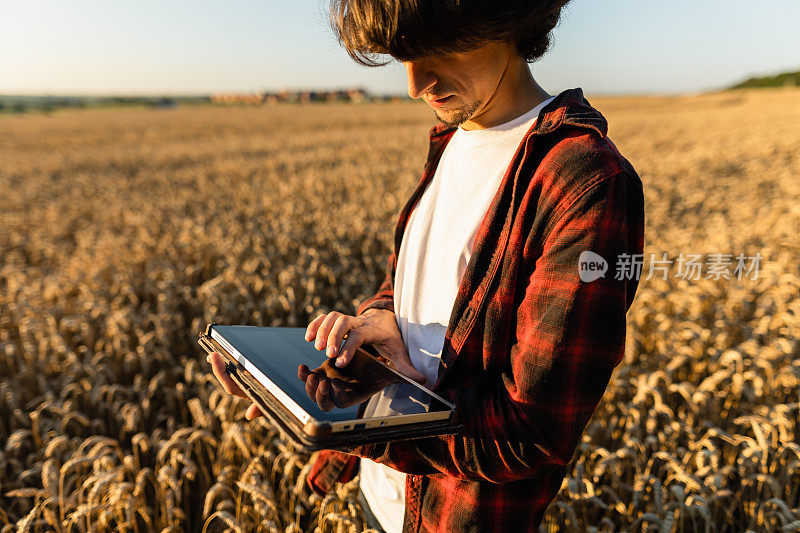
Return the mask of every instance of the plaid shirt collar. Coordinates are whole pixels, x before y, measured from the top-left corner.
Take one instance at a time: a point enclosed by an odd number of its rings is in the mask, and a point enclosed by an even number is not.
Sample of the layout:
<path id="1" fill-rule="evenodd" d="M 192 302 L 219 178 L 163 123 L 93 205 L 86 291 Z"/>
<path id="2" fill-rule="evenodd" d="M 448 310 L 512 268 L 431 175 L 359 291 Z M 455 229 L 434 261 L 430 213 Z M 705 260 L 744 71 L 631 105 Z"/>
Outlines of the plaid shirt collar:
<path id="1" fill-rule="evenodd" d="M 607 135 L 608 125 L 606 119 L 594 108 L 589 105 L 585 98 L 581 88 L 575 88 L 564 91 L 558 95 L 547 105 L 541 111 L 538 119 L 530 131 L 526 135 L 525 140 L 534 135 L 542 135 L 553 132 L 563 124 L 591 129 L 602 137 Z M 432 142 L 437 138 L 447 136 L 456 130 L 458 126 L 450 126 L 440 123 L 432 128 L 429 135 Z"/>

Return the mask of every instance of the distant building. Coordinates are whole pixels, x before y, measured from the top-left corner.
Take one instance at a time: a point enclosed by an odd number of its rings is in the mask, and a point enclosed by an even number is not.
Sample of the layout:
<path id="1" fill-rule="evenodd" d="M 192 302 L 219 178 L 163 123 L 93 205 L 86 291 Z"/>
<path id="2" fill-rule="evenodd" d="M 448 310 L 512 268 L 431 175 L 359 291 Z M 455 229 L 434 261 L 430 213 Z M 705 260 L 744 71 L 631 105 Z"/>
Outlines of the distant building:
<path id="1" fill-rule="evenodd" d="M 346 94 L 347 98 L 350 102 L 357 103 L 365 102 L 369 99 L 370 95 L 366 90 L 360 88 L 348 90 Z"/>
<path id="2" fill-rule="evenodd" d="M 256 105 L 286 103 L 338 102 L 362 103 L 362 102 L 383 100 L 387 97 L 378 97 L 370 94 L 365 88 L 350 88 L 337 90 L 282 90 L 275 92 L 251 93 L 217 93 L 210 96 L 211 102 L 218 105 Z"/>
<path id="3" fill-rule="evenodd" d="M 264 94 L 242 93 L 218 93 L 211 95 L 211 102 L 220 105 L 233 105 L 237 104 L 254 105 L 261 105 L 264 101 Z"/>

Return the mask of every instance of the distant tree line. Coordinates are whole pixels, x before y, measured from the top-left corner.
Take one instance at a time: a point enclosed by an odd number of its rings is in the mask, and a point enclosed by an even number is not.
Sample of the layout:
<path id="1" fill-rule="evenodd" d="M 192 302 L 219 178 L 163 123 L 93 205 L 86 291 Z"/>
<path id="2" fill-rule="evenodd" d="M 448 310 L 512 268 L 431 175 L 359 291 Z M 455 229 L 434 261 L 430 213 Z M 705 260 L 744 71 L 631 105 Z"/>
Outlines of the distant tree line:
<path id="1" fill-rule="evenodd" d="M 183 104 L 254 105 L 285 103 L 340 102 L 359 103 L 363 102 L 408 100 L 400 95 L 375 95 L 362 88 L 348 88 L 335 90 L 284 90 L 273 92 L 231 93 L 216 93 L 211 95 L 193 96 L 40 96 L 18 95 L 0 95 L 0 113 L 19 113 L 31 111 L 50 112 L 57 109 L 72 108 L 91 108 L 111 106 L 145 106 L 157 108 L 170 108 Z"/>
<path id="2" fill-rule="evenodd" d="M 753 77 L 731 87 L 729 89 L 759 88 L 774 87 L 800 87 L 800 70 L 793 72 L 786 72 L 771 76 Z"/>
<path id="3" fill-rule="evenodd" d="M 17 95 L 0 95 L 0 112 L 20 113 L 30 111 L 50 112 L 57 109 L 72 108 L 80 109 L 85 108 L 113 106 L 145 106 L 159 108 L 170 108 L 182 104 L 210 103 L 209 96 L 89 96 L 39 96 Z"/>

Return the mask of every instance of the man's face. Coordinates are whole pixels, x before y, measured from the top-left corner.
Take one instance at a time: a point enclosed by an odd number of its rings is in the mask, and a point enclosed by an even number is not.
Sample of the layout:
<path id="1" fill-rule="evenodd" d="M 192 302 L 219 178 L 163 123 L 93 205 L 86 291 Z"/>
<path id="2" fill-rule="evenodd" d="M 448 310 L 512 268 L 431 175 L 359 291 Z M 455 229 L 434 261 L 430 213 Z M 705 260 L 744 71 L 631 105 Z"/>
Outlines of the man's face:
<path id="1" fill-rule="evenodd" d="M 421 98 L 432 107 L 438 119 L 447 125 L 458 125 L 481 114 L 490 105 L 509 62 L 518 59 L 515 47 L 509 43 L 491 43 L 469 51 L 432 56 L 404 62 L 408 79 L 407 92 L 413 98 Z"/>

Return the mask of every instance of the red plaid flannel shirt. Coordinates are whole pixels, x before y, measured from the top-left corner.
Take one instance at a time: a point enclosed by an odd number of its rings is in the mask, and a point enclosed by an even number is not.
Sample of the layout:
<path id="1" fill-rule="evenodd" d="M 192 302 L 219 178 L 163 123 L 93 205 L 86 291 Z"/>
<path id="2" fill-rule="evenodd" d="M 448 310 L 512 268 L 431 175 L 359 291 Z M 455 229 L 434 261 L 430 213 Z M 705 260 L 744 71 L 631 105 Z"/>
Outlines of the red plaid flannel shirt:
<path id="1" fill-rule="evenodd" d="M 356 474 L 358 455 L 407 473 L 404 531 L 535 531 L 557 492 L 583 432 L 624 353 L 627 314 L 638 285 L 638 274 L 617 275 L 625 254 L 643 254 L 644 239 L 644 205 L 642 184 L 635 170 L 607 137 L 607 120 L 586 101 L 580 88 L 564 91 L 544 109 L 520 145 L 479 228 L 471 258 L 460 285 L 446 333 L 439 374 L 434 390 L 456 404 L 465 426 L 461 434 L 357 447 L 347 452 L 319 451 L 307 480 L 315 491 L 323 495 L 336 481 L 348 481 Z M 419 184 L 399 216 L 385 280 L 376 294 L 358 305 L 357 315 L 370 308 L 393 309 L 393 286 L 397 254 L 411 210 L 431 180 L 443 149 L 455 130 L 440 124 L 431 129 L 428 160 Z M 579 278 L 578 259 L 584 249 L 599 254 L 609 263 L 605 277 L 585 282 Z"/>

